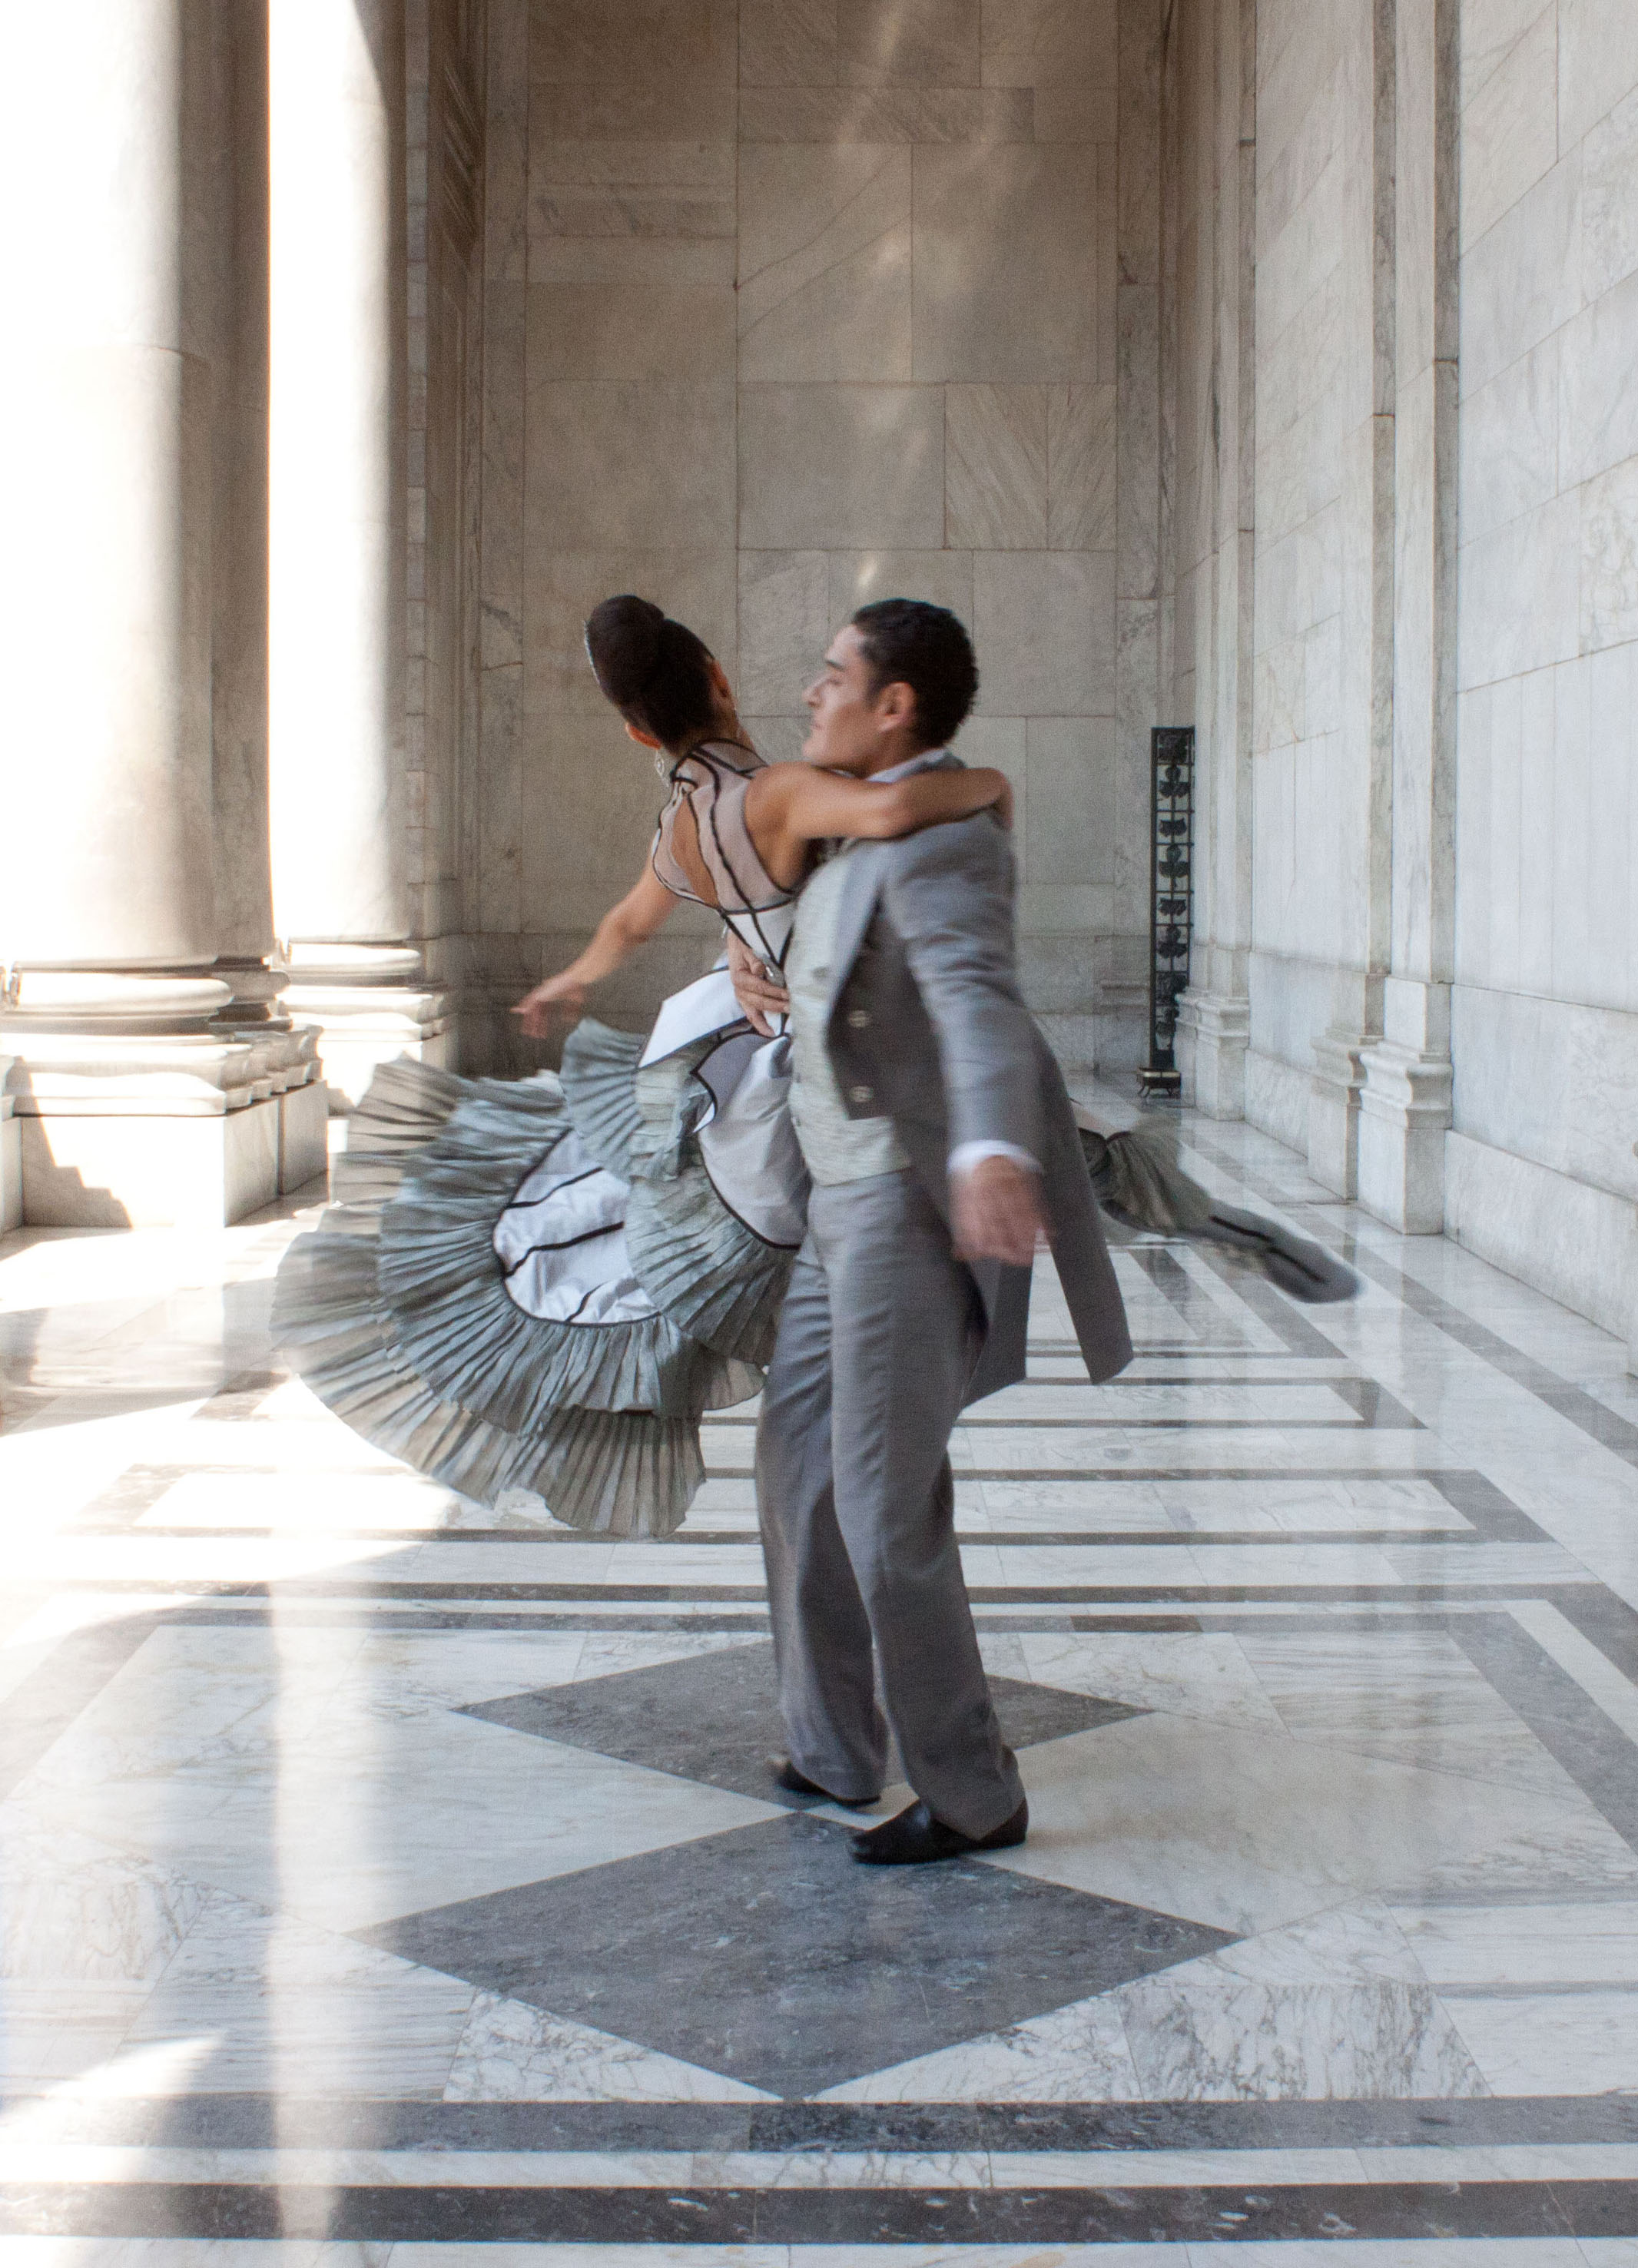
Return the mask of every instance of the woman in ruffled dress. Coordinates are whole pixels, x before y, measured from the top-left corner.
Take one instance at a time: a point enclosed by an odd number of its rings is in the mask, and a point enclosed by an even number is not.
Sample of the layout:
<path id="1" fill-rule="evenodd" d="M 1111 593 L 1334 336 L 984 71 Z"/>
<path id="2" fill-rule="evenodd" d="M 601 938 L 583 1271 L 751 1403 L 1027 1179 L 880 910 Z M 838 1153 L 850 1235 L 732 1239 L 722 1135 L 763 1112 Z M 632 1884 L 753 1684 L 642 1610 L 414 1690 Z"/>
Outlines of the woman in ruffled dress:
<path id="1" fill-rule="evenodd" d="M 561 1071 L 518 1081 L 462 1079 L 403 1057 L 379 1068 L 354 1117 L 320 1228 L 292 1244 L 279 1273 L 274 1334 L 310 1388 L 362 1435 L 450 1486 L 492 1507 L 520 1490 L 575 1528 L 613 1535 L 668 1534 L 679 1525 L 703 1479 L 699 1419 L 759 1391 L 791 1264 L 804 1235 L 807 1179 L 787 1111 L 788 1042 L 746 1021 L 722 964 L 665 1003 L 646 1042 L 583 1020 L 564 1043 Z M 644 600 L 623 594 L 600 604 L 587 624 L 587 648 L 600 686 L 670 784 L 647 868 L 575 961 L 519 1004 L 524 1028 L 541 1035 L 658 930 L 683 899 L 712 907 L 771 976 L 779 971 L 799 892 L 823 841 L 896 836 L 993 807 L 1011 823 L 1006 776 L 986 768 L 930 770 L 887 785 L 760 759 L 739 721 L 727 677 L 697 635 Z"/>

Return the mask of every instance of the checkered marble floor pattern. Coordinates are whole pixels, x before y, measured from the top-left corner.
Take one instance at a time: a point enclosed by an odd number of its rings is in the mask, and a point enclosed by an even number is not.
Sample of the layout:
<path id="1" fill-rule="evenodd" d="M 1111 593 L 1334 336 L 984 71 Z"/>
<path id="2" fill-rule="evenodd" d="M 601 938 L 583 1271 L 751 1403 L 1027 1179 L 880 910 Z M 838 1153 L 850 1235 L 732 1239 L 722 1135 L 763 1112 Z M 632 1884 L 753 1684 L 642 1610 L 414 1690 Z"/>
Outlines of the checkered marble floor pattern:
<path id="1" fill-rule="evenodd" d="M 1365 1279 L 1356 1304 L 1310 1311 L 1183 1247 L 1140 1240 L 1118 1257 L 1140 1354 L 1120 1381 L 1088 1385 L 1049 1269 L 1037 1295 L 1029 1381 L 974 1409 L 956 1439 L 959 1532 L 997 1702 L 1029 1786 L 1033 1830 L 1021 1851 L 905 1874 L 852 1866 L 843 1812 L 778 1795 L 764 1761 L 778 1741 L 744 1410 L 708 1427 L 709 1483 L 677 1541 L 584 1542 L 522 1500 L 484 1511 L 372 1453 L 279 1371 L 266 1336 L 270 1278 L 300 1204 L 220 1236 L 20 1234 L 0 1242 L 0 2264 L 8 2268 L 697 2263 L 701 2268 L 1201 2264 L 1228 2242 L 1243 2264 L 1638 2268 L 1638 1395 L 1611 1339 L 1439 1240 L 1401 1240 L 1309 1184 L 1290 1153 L 1245 1129 L 1184 1122 L 1186 1159 L 1203 1180 L 1342 1250 Z"/>

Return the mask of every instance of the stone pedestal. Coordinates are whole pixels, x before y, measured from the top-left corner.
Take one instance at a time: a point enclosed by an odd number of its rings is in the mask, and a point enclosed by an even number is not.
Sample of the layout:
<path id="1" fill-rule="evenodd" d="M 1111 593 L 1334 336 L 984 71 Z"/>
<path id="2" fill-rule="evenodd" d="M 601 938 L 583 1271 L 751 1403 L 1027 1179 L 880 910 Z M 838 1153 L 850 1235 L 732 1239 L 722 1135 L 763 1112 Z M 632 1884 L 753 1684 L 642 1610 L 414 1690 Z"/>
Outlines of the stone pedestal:
<path id="1" fill-rule="evenodd" d="M 1310 1174 L 1321 1186 L 1350 1201 L 1358 1191 L 1360 1101 L 1364 1082 L 1363 1053 L 1371 1042 L 1369 1035 L 1349 1033 L 1333 1027 L 1316 1043 L 1310 1091 L 1308 1160 Z"/>
<path id="2" fill-rule="evenodd" d="M 271 1100 L 212 1117 L 35 1115 L 20 1119 L 24 1206 L 28 1225 L 76 1227 L 224 1227 L 270 1203 L 277 1195 L 280 1104 Z"/>
<path id="3" fill-rule="evenodd" d="M 0 1235 L 22 1225 L 21 1141 L 19 1127 L 14 1117 L 12 1098 L 5 1090 L 12 1058 L 0 1055 Z"/>
<path id="4" fill-rule="evenodd" d="M 1445 1138 L 1451 1123 L 1452 1069 L 1450 1054 L 1450 989 L 1444 985 L 1390 977 L 1384 987 L 1384 1037 L 1364 1049 L 1358 1152 L 1360 1200 L 1373 1215 L 1405 1233 L 1440 1233 L 1444 1228 Z"/>
<path id="5" fill-rule="evenodd" d="M 1244 1116 L 1245 1061 L 1250 1042 L 1250 1005 L 1248 998 L 1218 996 L 1190 990 L 1179 1000 L 1176 1048 L 1185 1102 L 1206 1116 L 1220 1120 L 1237 1120 Z"/>
<path id="6" fill-rule="evenodd" d="M 330 1090 L 323 1081 L 317 1081 L 290 1090 L 278 1098 L 279 1123 L 277 1182 L 279 1195 L 287 1196 L 308 1188 L 327 1175 L 328 1164 L 328 1122 L 331 1106 Z"/>
<path id="7" fill-rule="evenodd" d="M 347 1114 L 361 1098 L 377 1064 L 402 1055 L 453 1070 L 456 1035 L 449 997 L 419 984 L 420 954 L 410 947 L 301 944 L 289 947 L 291 981 L 282 998 L 292 1020 L 314 1029 L 335 1108 Z"/>
<path id="8" fill-rule="evenodd" d="M 211 1029 L 211 1019 L 227 1005 L 228 987 L 211 979 L 24 970 L 0 1015 L 0 1036 L 11 1057 L 5 1087 L 20 1154 L 22 1218 L 30 1226 L 225 1226 L 272 1201 L 278 1190 L 279 1087 L 307 1080 L 312 1059 L 297 1062 L 307 1036 L 287 1032 L 255 1040 Z"/>

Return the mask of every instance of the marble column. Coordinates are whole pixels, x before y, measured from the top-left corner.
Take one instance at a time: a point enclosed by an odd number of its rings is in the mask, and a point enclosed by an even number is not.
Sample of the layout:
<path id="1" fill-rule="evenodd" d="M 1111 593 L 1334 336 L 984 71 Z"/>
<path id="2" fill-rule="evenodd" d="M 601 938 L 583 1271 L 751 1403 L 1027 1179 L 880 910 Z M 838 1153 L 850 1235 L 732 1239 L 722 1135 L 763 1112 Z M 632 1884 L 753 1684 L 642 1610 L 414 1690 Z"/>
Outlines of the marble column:
<path id="1" fill-rule="evenodd" d="M 217 943 L 213 880 L 210 658 L 212 392 L 210 126 L 213 92 L 211 0 L 101 0 L 88 10 L 25 9 L 7 29 L 15 102 L 0 147 L 0 192 L 13 215 L 11 285 L 18 320 L 0 361 L 0 412 L 12 438 L 0 625 L 0 674 L 8 858 L 0 904 L 0 959 L 9 966 L 0 1031 L 21 1155 L 23 1218 L 40 1224 L 228 1219 L 271 1197 L 277 1185 L 277 1116 L 265 1064 L 253 1047 L 211 1029 L 232 990 L 211 974 Z"/>
<path id="2" fill-rule="evenodd" d="M 292 1020 L 281 998 L 288 983 L 274 939 L 268 813 L 268 564 L 269 242 L 268 0 L 214 0 L 211 137 L 213 464 L 211 557 L 211 738 L 218 953 L 212 973 L 232 990 L 213 1026 L 223 1036 L 247 1040 L 265 1057 L 279 1107 L 278 1179 L 282 1194 L 299 1189 L 326 1171 L 328 1103 L 315 1027 Z"/>
<path id="3" fill-rule="evenodd" d="M 1256 0 L 1216 0 L 1206 19 L 1211 41 L 1214 139 L 1211 161 L 1212 365 L 1216 375 L 1214 478 L 1211 482 L 1212 548 L 1199 579 L 1195 614 L 1197 932 L 1189 987 L 1179 1004 L 1177 1051 L 1186 1098 L 1206 1116 L 1224 1120 L 1243 1117 L 1250 1032 L 1249 970 L 1252 900 L 1252 625 L 1255 487 Z"/>
<path id="4" fill-rule="evenodd" d="M 404 24 L 397 0 L 278 0 L 270 18 L 271 269 L 269 799 L 275 927 L 287 951 L 290 1012 L 317 1025 L 330 1080 L 355 1102 L 379 1060 L 403 1052 L 442 1063 L 453 1043 L 447 1001 L 422 983 L 422 957 L 412 940 L 406 871 L 405 729 L 407 333 Z"/>
<path id="5" fill-rule="evenodd" d="M 1404 1233 L 1439 1233 L 1444 1226 L 1444 1145 L 1451 1116 L 1450 986 L 1454 959 L 1456 692 L 1458 56 L 1459 0 L 1397 0 L 1394 585 L 1391 963 L 1383 990 L 1383 1038 L 1364 1051 L 1359 1145 L 1359 1197 L 1369 1210 Z"/>
<path id="6" fill-rule="evenodd" d="M 1352 11 L 1356 66 L 1369 70 L 1369 103 L 1364 85 L 1343 114 L 1341 163 L 1347 183 L 1344 259 L 1346 320 L 1357 383 L 1346 389 L 1351 409 L 1365 413 L 1345 425 L 1340 442 L 1340 549 L 1341 647 L 1335 714 L 1347 778 L 1364 787 L 1364 820 L 1358 879 L 1364 889 L 1347 958 L 1332 966 L 1330 1013 L 1314 1041 L 1308 1115 L 1308 1170 L 1319 1184 L 1350 1200 L 1358 1195 L 1367 1054 L 1382 1035 L 1383 979 L 1391 952 L 1395 600 L 1395 221 L 1398 191 L 1395 0 L 1369 0 Z"/>

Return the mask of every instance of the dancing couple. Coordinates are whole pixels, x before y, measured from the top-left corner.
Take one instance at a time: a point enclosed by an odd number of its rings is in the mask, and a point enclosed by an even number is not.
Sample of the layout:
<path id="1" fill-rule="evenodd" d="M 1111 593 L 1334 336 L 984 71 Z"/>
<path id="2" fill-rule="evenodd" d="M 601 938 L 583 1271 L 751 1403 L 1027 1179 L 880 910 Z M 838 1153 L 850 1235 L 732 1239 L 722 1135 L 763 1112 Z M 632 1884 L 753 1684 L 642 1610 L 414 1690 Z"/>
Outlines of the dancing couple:
<path id="1" fill-rule="evenodd" d="M 866 1863 L 917 1863 L 1022 1843 L 1028 1806 L 986 1687 L 956 1543 L 948 1437 L 963 1405 L 1023 1376 L 1030 1271 L 1038 1241 L 1049 1240 L 1090 1380 L 1116 1375 L 1132 1352 L 1098 1211 L 1239 1244 L 1306 1296 L 1337 1296 L 1321 1255 L 1206 1198 L 1157 1152 L 1081 1132 L 1056 1064 L 1023 1005 L 1015 973 L 1007 781 L 948 752 L 978 690 L 968 636 L 947 610 L 899 599 L 862 608 L 831 644 L 805 697 L 812 721 L 801 764 L 766 766 L 745 734 L 725 672 L 694 633 L 638 597 L 606 600 L 586 625 L 596 681 L 669 784 L 648 867 L 575 962 L 519 1004 L 526 1030 L 581 1014 L 587 993 L 688 899 L 719 912 L 727 934 L 717 967 L 666 1003 L 646 1041 L 581 1018 L 564 1044 L 561 1071 L 520 1081 L 467 1080 L 402 1058 L 379 1070 L 336 1166 L 336 1202 L 281 1269 L 275 1331 L 313 1389 L 366 1438 L 503 1514 L 519 1489 L 577 1529 L 618 1535 L 672 1533 L 702 1482 L 701 1417 L 761 1392 L 756 1483 L 787 1755 L 772 1766 L 786 1790 L 863 1808 L 882 1793 L 890 1722 L 917 1801 L 852 1845 Z"/>

